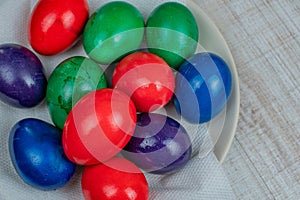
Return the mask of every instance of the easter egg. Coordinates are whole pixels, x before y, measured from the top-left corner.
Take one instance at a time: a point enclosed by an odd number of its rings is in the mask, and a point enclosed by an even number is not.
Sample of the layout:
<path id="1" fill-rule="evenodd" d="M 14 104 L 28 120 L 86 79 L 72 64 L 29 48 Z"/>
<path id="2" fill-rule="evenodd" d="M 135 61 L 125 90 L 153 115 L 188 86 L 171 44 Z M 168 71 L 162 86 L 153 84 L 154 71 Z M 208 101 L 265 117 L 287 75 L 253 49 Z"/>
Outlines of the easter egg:
<path id="1" fill-rule="evenodd" d="M 121 151 L 121 150 L 129 141 L 134 131 L 136 124 L 136 109 L 133 103 L 128 96 L 119 90 L 109 89 L 101 89 L 89 93 L 82 98 L 72 109 L 66 120 L 63 131 L 63 148 L 68 158 L 75 163 L 82 165 L 89 165 L 96 164 L 107 161 Z"/>
<path id="2" fill-rule="evenodd" d="M 146 179 L 142 172 L 132 163 L 124 158 L 116 157 L 107 162 L 108 163 L 98 165 L 85 167 L 82 176 L 81 185 L 83 194 L 86 200 L 144 200 L 148 200 L 149 192 L 148 184 Z"/>
<path id="3" fill-rule="evenodd" d="M 17 172 L 26 183 L 41 190 L 53 190 L 62 187 L 68 183 L 75 171 L 76 166 L 65 157 L 61 142 L 61 131 L 52 125 L 40 120 L 32 118 L 27 118 L 16 123 L 11 130 L 9 140 L 9 149 L 12 162 Z"/>
<path id="4" fill-rule="evenodd" d="M 47 84 L 47 80 L 45 76 L 44 71 L 42 64 L 37 56 L 28 49 L 22 46 L 15 44 L 2 44 L 0 47 L 0 100 L 12 106 L 22 108 L 28 108 L 33 107 L 39 104 L 45 97 Z"/>
<path id="5" fill-rule="evenodd" d="M 29 27 L 29 33 L 28 35 L 30 44 L 35 51 L 43 55 L 53 55 L 57 54 L 66 50 L 73 45 L 81 34 L 83 30 L 85 24 L 89 16 L 88 5 L 86 0 L 41 0 L 37 2 L 37 3 L 31 15 Z"/>
<path id="6" fill-rule="evenodd" d="M 150 173 L 161 174 L 176 172 L 185 166 L 191 157 L 192 148 L 190 139 L 184 127 L 179 124 L 176 120 L 164 115 L 153 113 L 140 113 L 137 118 L 137 126 L 133 136 L 122 152 L 125 157 L 134 163 L 140 168 Z"/>
<path id="7" fill-rule="evenodd" d="M 142 16 L 140 12 L 133 6 L 127 2 L 115 1 L 106 4 L 100 8 L 91 16 L 86 25 L 84 30 L 83 37 L 83 42 L 84 48 L 86 52 L 91 58 L 100 63 L 108 64 L 114 61 L 125 54 L 132 51 L 137 49 L 140 45 L 143 39 L 144 31 L 144 21 Z"/>
<path id="8" fill-rule="evenodd" d="M 46 96 L 47 103 L 50 113 L 52 120 L 56 126 L 62 129 L 66 120 L 67 116 L 71 110 L 74 105 L 85 95 L 90 92 L 95 90 L 107 87 L 106 79 L 103 71 L 98 64 L 91 60 L 87 58 L 80 56 L 76 56 L 67 59 L 62 62 L 55 68 L 50 77 L 48 81 L 47 91 Z"/>
<path id="9" fill-rule="evenodd" d="M 192 123 L 202 123 L 207 122 L 213 118 L 219 113 L 220 113 L 225 106 L 232 91 L 232 77 L 230 69 L 223 59 L 215 54 L 211 53 L 198 53 L 190 58 L 180 67 L 176 77 L 176 83 L 174 103 L 177 111 L 185 119 Z"/>
<path id="10" fill-rule="evenodd" d="M 193 55 L 197 47 L 198 39 L 198 26 L 196 21 L 193 15 L 189 10 L 189 9 L 182 4 L 175 2 L 168 2 L 162 4 L 152 11 L 147 21 L 146 26 L 146 34 L 147 44 L 149 48 L 149 51 L 162 57 L 172 68 L 177 69 L 183 63 L 185 59 Z"/>
<path id="11" fill-rule="evenodd" d="M 170 100 L 173 94 L 174 89 L 175 85 L 175 80 L 173 72 L 166 62 L 161 58 L 153 54 L 146 52 L 134 52 L 136 53 L 129 54 L 118 63 L 113 74 L 112 83 L 114 87 L 123 91 L 129 96 L 135 104 L 138 111 L 143 112 L 153 111 L 167 104 Z"/>

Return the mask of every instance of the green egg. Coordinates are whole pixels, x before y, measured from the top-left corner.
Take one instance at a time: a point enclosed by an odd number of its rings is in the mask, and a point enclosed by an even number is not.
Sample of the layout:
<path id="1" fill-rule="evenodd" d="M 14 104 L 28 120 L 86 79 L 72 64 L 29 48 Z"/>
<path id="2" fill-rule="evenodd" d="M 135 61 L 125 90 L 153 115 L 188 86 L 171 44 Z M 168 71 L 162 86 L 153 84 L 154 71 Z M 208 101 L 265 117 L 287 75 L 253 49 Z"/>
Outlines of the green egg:
<path id="1" fill-rule="evenodd" d="M 147 21 L 146 28 L 146 34 L 147 44 L 150 52 L 155 54 L 161 57 L 174 69 L 178 69 L 181 64 L 188 58 L 194 54 L 197 47 L 198 41 L 198 26 L 196 21 L 193 15 L 187 7 L 182 4 L 174 2 L 168 2 L 163 4 L 162 4 L 152 11 Z"/>
<path id="2" fill-rule="evenodd" d="M 55 68 L 50 77 L 48 83 L 46 95 L 46 99 L 50 115 L 53 122 L 58 128 L 62 129 L 68 115 L 72 108 L 83 96 L 92 91 L 103 88 L 107 88 L 107 82 L 103 71 L 98 64 L 91 60 L 87 58 L 80 56 L 77 56 L 67 59 L 61 63 Z"/>
<path id="3" fill-rule="evenodd" d="M 83 37 L 83 45 L 85 50 L 89 57 L 97 62 L 105 64 L 109 64 L 126 54 L 139 48 L 144 36 L 144 22 L 143 18 L 141 14 L 135 7 L 130 4 L 125 2 L 116 1 L 108 3 L 101 7 L 91 16 L 86 25 L 84 30 Z"/>

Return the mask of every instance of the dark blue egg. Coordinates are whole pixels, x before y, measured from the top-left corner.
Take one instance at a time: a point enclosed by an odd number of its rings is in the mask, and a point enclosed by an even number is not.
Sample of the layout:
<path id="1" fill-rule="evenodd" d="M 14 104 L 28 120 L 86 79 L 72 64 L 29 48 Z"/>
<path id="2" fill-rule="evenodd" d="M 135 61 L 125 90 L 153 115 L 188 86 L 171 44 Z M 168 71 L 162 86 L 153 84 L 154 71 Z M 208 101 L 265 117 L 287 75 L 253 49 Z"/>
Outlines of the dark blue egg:
<path id="1" fill-rule="evenodd" d="M 125 157 L 135 163 L 139 167 L 145 171 L 150 173 L 163 174 L 175 172 L 184 167 L 191 157 L 192 148 L 190 139 L 185 129 L 178 122 L 171 118 L 160 114 L 150 113 L 142 113 L 137 115 L 137 126 L 134 134 L 122 153 Z"/>
<path id="2" fill-rule="evenodd" d="M 232 77 L 230 69 L 224 60 L 220 57 L 212 53 L 197 53 L 182 64 L 176 76 L 176 83 L 174 103 L 177 111 L 183 118 L 192 123 L 203 123 L 209 121 L 222 111 L 226 104 L 231 93 L 232 87 Z"/>
<path id="3" fill-rule="evenodd" d="M 52 125 L 37 119 L 30 118 L 28 119 L 24 119 L 15 124 L 11 130 L 9 140 L 9 149 L 12 162 L 16 170 L 22 179 L 28 184 L 43 190 L 53 190 L 62 187 L 70 180 L 74 173 L 76 166 L 66 158 L 62 146 L 61 131 Z"/>

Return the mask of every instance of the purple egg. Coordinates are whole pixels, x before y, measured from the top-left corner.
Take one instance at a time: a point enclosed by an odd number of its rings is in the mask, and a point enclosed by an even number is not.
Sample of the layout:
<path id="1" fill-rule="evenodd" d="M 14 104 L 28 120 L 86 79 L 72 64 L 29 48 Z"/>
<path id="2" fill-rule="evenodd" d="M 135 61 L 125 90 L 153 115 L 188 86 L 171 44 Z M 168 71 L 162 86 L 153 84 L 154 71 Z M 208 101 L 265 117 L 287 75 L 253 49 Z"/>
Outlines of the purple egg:
<path id="1" fill-rule="evenodd" d="M 160 114 L 152 113 L 142 113 L 137 115 L 137 124 L 135 132 L 132 138 L 122 152 L 125 157 L 135 163 L 139 167 L 147 172 L 157 174 L 163 174 L 175 172 L 184 167 L 191 157 L 192 148 L 190 139 L 185 129 L 178 122 L 171 118 Z"/>
<path id="2" fill-rule="evenodd" d="M 37 105 L 44 99 L 46 92 L 47 80 L 44 74 L 44 70 L 42 64 L 37 56 L 28 49 L 22 46 L 15 44 L 2 44 L 0 47 L 0 100 L 12 106 L 22 108 L 28 108 L 33 107 Z"/>

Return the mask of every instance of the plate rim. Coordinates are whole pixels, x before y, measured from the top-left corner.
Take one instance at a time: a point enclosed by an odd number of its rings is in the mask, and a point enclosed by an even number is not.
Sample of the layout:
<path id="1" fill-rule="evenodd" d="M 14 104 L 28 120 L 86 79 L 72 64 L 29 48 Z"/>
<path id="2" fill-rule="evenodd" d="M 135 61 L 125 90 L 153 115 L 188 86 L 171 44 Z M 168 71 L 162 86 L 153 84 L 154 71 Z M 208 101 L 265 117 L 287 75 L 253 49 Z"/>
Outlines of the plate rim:
<path id="1" fill-rule="evenodd" d="M 213 21 L 200 7 L 194 0 L 186 0 L 187 6 L 191 9 L 192 13 L 198 11 L 200 15 L 204 18 L 203 20 L 207 22 L 209 27 L 214 30 L 214 34 L 218 35 L 218 39 L 223 43 L 223 47 L 227 53 L 227 57 L 229 60 L 229 65 L 232 74 L 233 88 L 232 93 L 226 106 L 227 108 L 230 101 L 231 107 L 233 104 L 234 114 L 230 116 L 231 126 L 226 128 L 230 130 L 225 131 L 227 132 L 222 131 L 218 139 L 217 140 L 213 150 L 214 153 L 221 164 L 223 163 L 232 145 L 234 137 L 235 137 L 237 128 L 240 111 L 240 89 L 239 82 L 238 73 L 234 59 L 234 58 L 226 41 L 219 29 Z M 225 123 L 228 122 L 228 113 L 226 113 Z M 227 140 L 224 141 L 225 133 L 227 136 Z M 201 37 L 201 29 L 199 32 Z"/>

